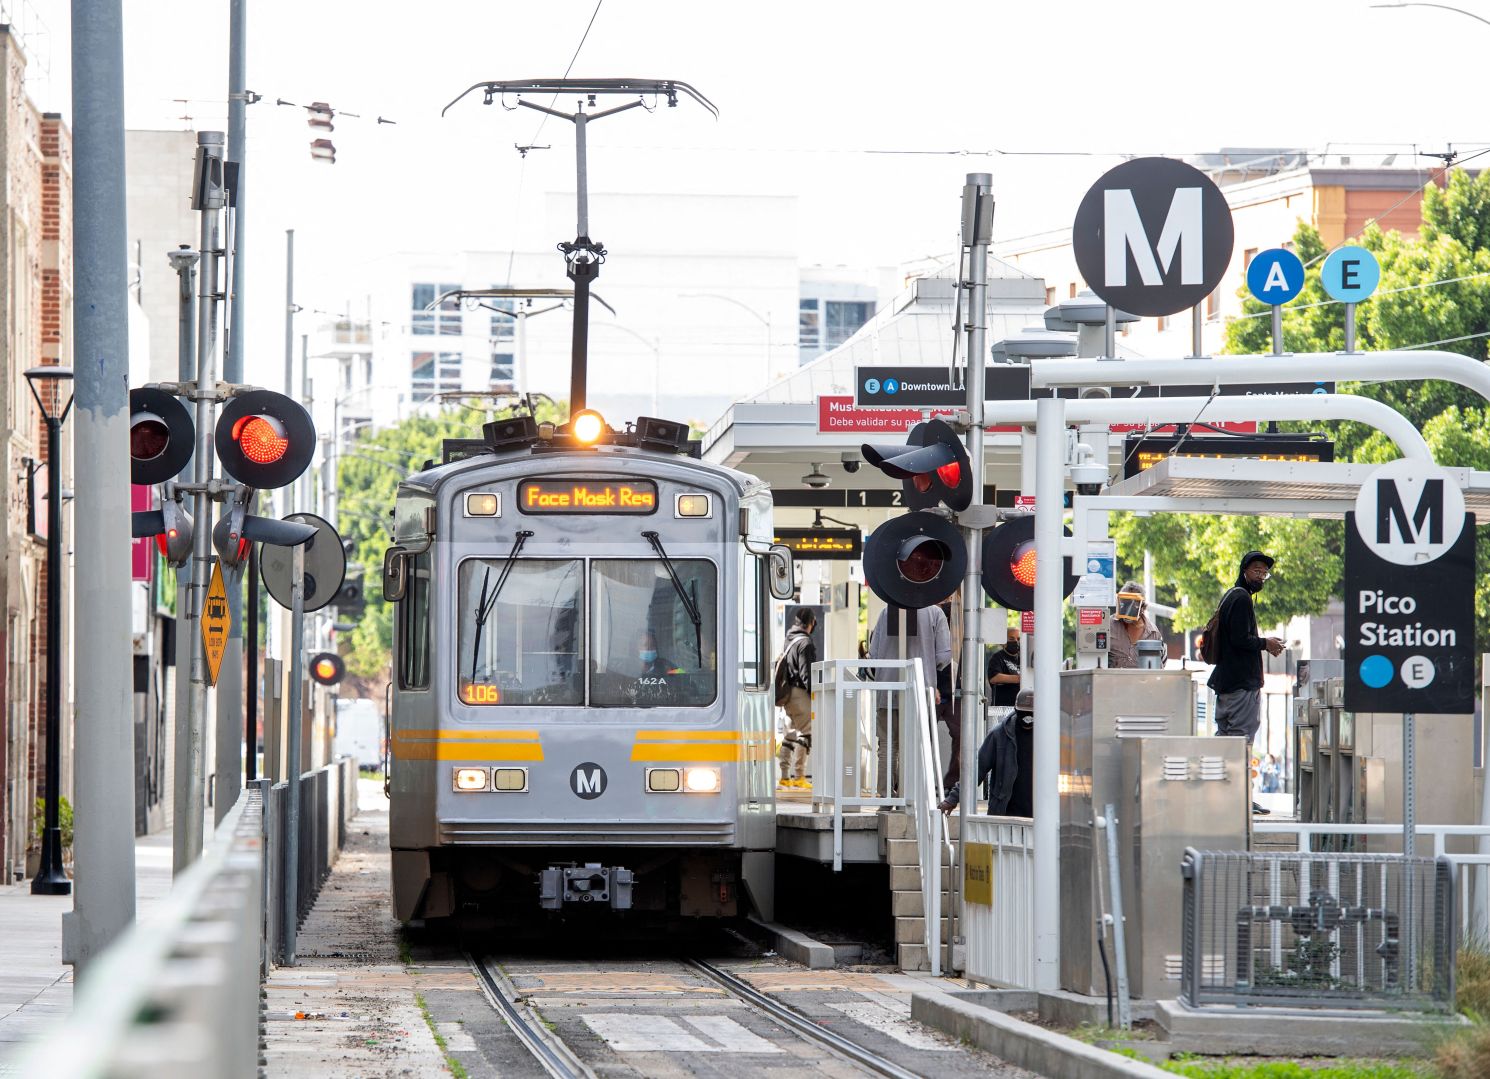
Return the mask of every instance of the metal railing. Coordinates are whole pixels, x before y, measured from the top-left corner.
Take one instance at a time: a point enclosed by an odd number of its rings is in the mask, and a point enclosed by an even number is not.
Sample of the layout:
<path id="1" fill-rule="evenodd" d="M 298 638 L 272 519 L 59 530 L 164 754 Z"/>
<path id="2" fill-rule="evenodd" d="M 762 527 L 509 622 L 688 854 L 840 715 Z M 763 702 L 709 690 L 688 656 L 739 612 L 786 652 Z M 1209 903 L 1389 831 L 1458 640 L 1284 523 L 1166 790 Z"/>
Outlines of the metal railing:
<path id="1" fill-rule="evenodd" d="M 1200 851 L 1190 848 L 1183 858 L 1183 928 L 1180 996 L 1190 1007 L 1232 1006 L 1363 1008 L 1452 1012 L 1457 934 L 1455 866 L 1451 860 L 1340 853 Z"/>
<path id="2" fill-rule="evenodd" d="M 236 1079 L 257 1074 L 263 857 L 261 794 L 249 789 L 224 818 L 199 860 L 178 877 L 147 923 L 137 923 L 91 965 L 75 991 L 72 1015 L 19 1058 L 15 1075 L 65 1075 L 74 1079 L 166 1079 L 173 1076 Z"/>
<path id="3" fill-rule="evenodd" d="M 1415 827 L 1417 838 L 1432 837 L 1432 858 L 1446 857 L 1454 863 L 1456 888 L 1455 905 L 1459 914 L 1458 939 L 1490 946 L 1490 853 L 1484 853 L 1490 840 L 1490 825 L 1419 825 Z M 1398 824 L 1299 823 L 1287 821 L 1256 821 L 1253 825 L 1254 835 L 1275 834 L 1297 835 L 1297 848 L 1301 853 L 1316 850 L 1316 840 L 1320 837 L 1354 837 L 1379 836 L 1401 840 L 1402 826 Z M 1481 853 L 1454 852 L 1447 850 L 1451 837 L 1477 841 Z"/>
<path id="4" fill-rule="evenodd" d="M 926 682 L 919 660 L 865 660 L 825 660 L 812 665 L 813 738 L 811 752 L 814 810 L 832 812 L 833 870 L 841 872 L 843 855 L 843 816 L 845 809 L 884 808 L 904 810 L 911 818 L 917 840 L 926 929 L 926 943 L 933 974 L 940 975 L 942 874 L 943 858 L 950 865 L 951 847 L 938 803 L 943 799 L 941 760 L 933 726 L 935 691 Z"/>
<path id="5" fill-rule="evenodd" d="M 965 976 L 970 980 L 1002 987 L 1026 989 L 1034 988 L 1033 904 L 1034 900 L 1033 865 L 1034 831 L 1030 819 L 1020 817 L 969 815 L 962 848 L 971 873 L 986 869 L 989 876 L 988 903 L 982 902 L 978 896 L 964 894 L 963 923 L 965 945 Z"/>

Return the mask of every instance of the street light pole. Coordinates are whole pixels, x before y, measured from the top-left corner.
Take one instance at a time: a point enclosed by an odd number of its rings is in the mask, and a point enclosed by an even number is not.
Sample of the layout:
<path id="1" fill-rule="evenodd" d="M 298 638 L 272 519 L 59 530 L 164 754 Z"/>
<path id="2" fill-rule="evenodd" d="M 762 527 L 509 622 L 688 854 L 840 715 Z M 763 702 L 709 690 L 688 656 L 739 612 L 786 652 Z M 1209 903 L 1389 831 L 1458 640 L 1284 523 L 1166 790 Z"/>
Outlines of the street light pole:
<path id="1" fill-rule="evenodd" d="M 647 346 L 654 353 L 654 371 L 652 401 L 652 416 L 658 416 L 660 408 L 661 377 L 660 338 L 648 338 L 636 331 L 615 323 L 604 324 L 628 334 Z"/>
<path id="2" fill-rule="evenodd" d="M 746 311 L 764 325 L 766 333 L 765 368 L 763 386 L 770 386 L 773 365 L 772 344 L 772 328 L 768 309 L 764 315 L 752 307 L 733 297 L 717 293 L 681 293 L 681 298 L 711 298 L 730 303 Z"/>
<path id="3" fill-rule="evenodd" d="M 73 403 L 71 395 L 60 413 L 54 414 L 49 411 L 36 387 L 37 381 L 59 382 L 73 378 L 71 367 L 43 366 L 25 371 L 28 386 L 46 423 L 48 464 L 47 610 L 45 819 L 39 872 L 31 883 L 31 894 L 66 895 L 71 893 L 72 885 L 63 868 L 60 824 L 61 632 L 62 514 L 61 459 L 60 431 Z"/>

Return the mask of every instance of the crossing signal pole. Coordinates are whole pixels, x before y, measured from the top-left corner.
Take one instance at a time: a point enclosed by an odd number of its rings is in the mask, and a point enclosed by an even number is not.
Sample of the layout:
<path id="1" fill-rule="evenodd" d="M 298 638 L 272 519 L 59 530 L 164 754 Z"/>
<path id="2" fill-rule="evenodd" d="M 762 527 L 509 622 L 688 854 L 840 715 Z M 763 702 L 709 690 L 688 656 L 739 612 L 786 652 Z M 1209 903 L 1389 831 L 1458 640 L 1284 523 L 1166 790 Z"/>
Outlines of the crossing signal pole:
<path id="1" fill-rule="evenodd" d="M 222 239 L 222 214 L 229 204 L 221 132 L 201 132 L 198 137 L 192 206 L 201 213 L 200 253 L 173 252 L 171 258 L 182 278 L 182 375 L 190 364 L 192 378 L 131 390 L 129 442 L 133 483 L 162 486 L 160 509 L 133 514 L 132 534 L 154 537 L 163 555 L 174 566 L 192 565 L 178 617 L 178 632 L 189 658 L 178 666 L 178 679 L 190 672 L 190 691 L 177 696 L 173 846 L 173 868 L 178 874 L 198 858 L 203 844 L 206 775 L 205 736 L 208 690 L 216 684 L 224 659 L 233 660 L 232 625 L 238 613 L 228 591 L 240 588 L 242 567 L 254 542 L 290 547 L 303 544 L 316 533 L 308 526 L 254 516 L 250 511 L 256 490 L 287 486 L 305 470 L 315 449 L 314 427 L 304 407 L 285 395 L 216 381 L 216 355 L 226 252 Z M 229 676 L 219 694 L 219 749 L 216 773 L 218 819 L 231 807 L 240 784 L 237 698 L 242 680 Z M 186 333 L 191 317 L 191 268 L 195 257 L 201 258 L 196 301 L 194 364 L 188 357 Z M 193 469 L 191 482 L 175 482 L 189 461 Z M 212 502 L 224 502 L 223 514 L 213 525 Z M 188 397 L 196 407 L 194 418 L 177 397 Z M 224 478 L 213 477 L 213 460 L 221 461 Z M 213 414 L 222 399 L 229 399 L 219 418 Z M 180 504 L 184 495 L 192 500 L 190 513 Z"/>

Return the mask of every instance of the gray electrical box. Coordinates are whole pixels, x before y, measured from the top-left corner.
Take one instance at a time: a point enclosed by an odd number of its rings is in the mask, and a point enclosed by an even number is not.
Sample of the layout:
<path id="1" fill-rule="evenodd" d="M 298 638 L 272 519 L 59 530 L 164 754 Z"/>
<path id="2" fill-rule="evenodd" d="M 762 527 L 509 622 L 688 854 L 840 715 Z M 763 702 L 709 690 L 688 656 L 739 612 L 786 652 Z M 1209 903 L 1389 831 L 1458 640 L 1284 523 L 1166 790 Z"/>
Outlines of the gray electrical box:
<path id="1" fill-rule="evenodd" d="M 1123 785 L 1122 745 L 1125 739 L 1192 734 L 1194 691 L 1191 671 L 1098 668 L 1061 672 L 1061 901 L 1060 984 L 1063 989 L 1084 994 L 1104 994 L 1105 980 L 1096 943 L 1097 893 L 1096 862 L 1106 854 L 1094 831 L 1094 817 L 1107 802 L 1115 804 L 1120 820 L 1134 799 Z"/>
<path id="2" fill-rule="evenodd" d="M 1122 743 L 1123 787 L 1133 795 L 1129 806 L 1117 808 L 1121 883 L 1126 929 L 1125 939 L 1130 997 L 1149 1000 L 1178 998 L 1180 988 L 1183 894 L 1180 866 L 1185 849 L 1247 850 L 1250 813 L 1250 782 L 1246 742 L 1240 738 L 1186 736 L 1130 739 Z"/>

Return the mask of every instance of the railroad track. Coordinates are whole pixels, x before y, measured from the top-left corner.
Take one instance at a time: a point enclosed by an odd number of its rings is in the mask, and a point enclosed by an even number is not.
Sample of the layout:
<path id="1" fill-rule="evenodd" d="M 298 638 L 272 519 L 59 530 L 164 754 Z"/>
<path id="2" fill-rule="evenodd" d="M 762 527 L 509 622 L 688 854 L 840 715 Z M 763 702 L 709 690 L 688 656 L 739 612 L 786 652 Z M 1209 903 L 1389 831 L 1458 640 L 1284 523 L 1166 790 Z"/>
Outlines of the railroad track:
<path id="1" fill-rule="evenodd" d="M 918 1074 L 816 1022 L 757 989 L 733 973 L 707 960 L 691 958 L 674 961 L 684 968 L 789 1033 L 870 1074 L 896 1079 L 918 1079 Z M 549 1076 L 559 1079 L 594 1079 L 595 1073 L 551 1028 L 502 971 L 498 958 L 467 953 L 488 998 L 509 1028 Z"/>

